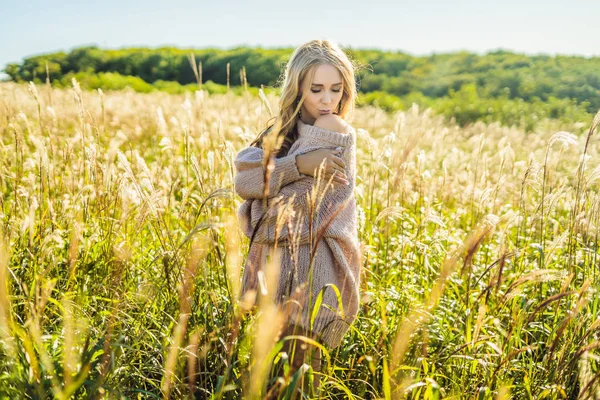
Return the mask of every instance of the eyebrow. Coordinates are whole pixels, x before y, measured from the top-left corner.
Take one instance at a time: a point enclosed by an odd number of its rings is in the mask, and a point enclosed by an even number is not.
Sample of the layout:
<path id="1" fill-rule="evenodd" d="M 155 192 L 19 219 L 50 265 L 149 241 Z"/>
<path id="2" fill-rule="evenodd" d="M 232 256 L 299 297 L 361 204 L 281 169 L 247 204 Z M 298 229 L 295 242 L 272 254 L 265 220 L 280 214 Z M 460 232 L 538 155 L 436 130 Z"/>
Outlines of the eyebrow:
<path id="1" fill-rule="evenodd" d="M 312 86 L 321 86 L 321 87 L 325 85 L 319 84 L 317 84 L 313 83 Z M 338 82 L 340 83 L 336 83 L 331 86 L 343 85 L 342 84 L 342 82 Z"/>

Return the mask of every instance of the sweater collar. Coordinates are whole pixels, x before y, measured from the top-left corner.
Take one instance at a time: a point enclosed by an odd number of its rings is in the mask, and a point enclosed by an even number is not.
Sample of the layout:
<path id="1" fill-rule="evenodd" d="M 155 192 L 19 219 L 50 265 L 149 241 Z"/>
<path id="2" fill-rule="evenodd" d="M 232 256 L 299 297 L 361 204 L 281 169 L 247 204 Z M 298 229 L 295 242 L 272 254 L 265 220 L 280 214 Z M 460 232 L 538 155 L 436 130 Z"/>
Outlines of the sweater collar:
<path id="1" fill-rule="evenodd" d="M 297 126 L 299 137 L 308 137 L 326 141 L 339 146 L 348 146 L 352 144 L 355 136 L 355 132 L 353 127 L 349 125 L 350 133 L 341 133 L 314 126 L 314 125 L 307 124 L 298 119 Z"/>

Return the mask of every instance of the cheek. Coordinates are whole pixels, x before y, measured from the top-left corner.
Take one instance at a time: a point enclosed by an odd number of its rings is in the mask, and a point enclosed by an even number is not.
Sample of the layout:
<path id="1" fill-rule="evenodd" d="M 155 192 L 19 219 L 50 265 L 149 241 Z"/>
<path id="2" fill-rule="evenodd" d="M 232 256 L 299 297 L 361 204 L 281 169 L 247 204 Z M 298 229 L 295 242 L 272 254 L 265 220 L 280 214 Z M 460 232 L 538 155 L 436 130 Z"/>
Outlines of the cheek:
<path id="1" fill-rule="evenodd" d="M 316 106 L 319 102 L 319 98 L 318 94 L 315 94 L 311 93 L 305 100 L 307 106 L 310 107 L 316 107 Z"/>

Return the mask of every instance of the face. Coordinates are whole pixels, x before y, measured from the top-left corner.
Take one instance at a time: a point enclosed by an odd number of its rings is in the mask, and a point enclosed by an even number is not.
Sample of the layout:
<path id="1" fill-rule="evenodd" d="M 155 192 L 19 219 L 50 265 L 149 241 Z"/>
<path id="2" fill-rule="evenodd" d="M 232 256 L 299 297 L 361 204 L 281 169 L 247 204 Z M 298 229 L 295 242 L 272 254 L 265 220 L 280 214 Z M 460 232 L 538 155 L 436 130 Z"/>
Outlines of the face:
<path id="1" fill-rule="evenodd" d="M 310 78 L 309 73 L 301 83 L 300 96 L 304 93 L 308 93 L 301 108 L 302 115 L 301 120 L 308 124 L 313 124 L 319 116 L 336 112 L 338 106 L 343 94 L 343 84 L 342 77 L 337 68 L 329 64 L 324 64 L 316 67 L 312 87 L 309 82 Z"/>

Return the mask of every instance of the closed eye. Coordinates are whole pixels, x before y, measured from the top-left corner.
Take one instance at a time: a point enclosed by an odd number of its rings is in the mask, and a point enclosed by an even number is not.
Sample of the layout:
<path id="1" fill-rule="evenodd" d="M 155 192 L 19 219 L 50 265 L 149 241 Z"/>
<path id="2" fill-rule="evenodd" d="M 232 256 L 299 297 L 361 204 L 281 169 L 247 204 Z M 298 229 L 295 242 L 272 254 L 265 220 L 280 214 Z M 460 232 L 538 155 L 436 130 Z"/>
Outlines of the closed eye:
<path id="1" fill-rule="evenodd" d="M 331 90 L 336 93 L 337 93 L 341 91 L 341 89 L 337 90 Z M 312 92 L 315 93 L 319 93 L 320 91 L 321 90 L 316 91 L 311 89 Z"/>

